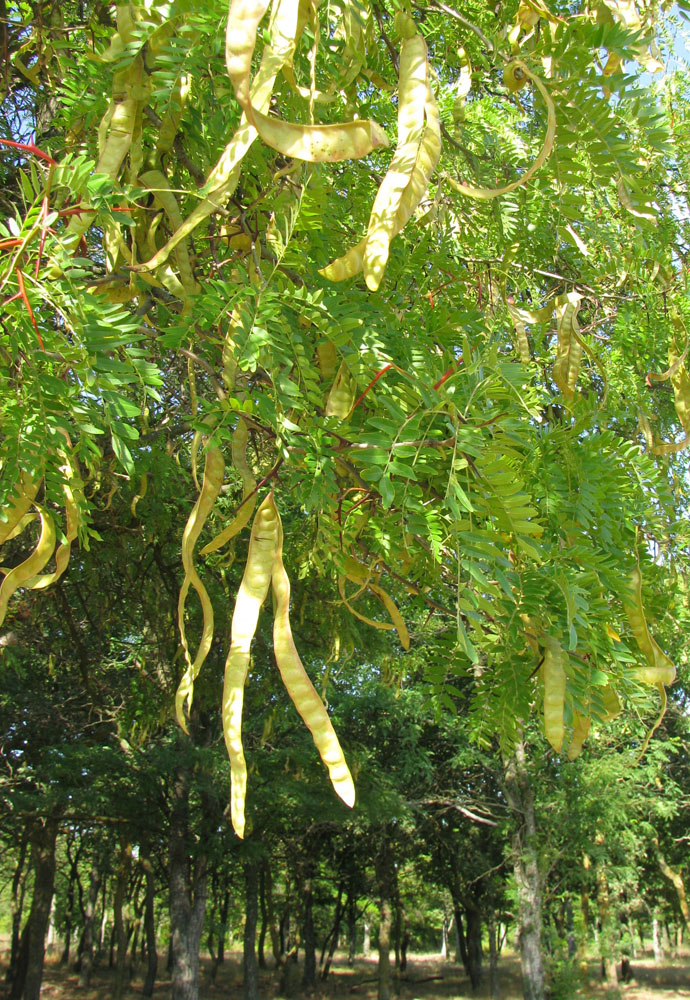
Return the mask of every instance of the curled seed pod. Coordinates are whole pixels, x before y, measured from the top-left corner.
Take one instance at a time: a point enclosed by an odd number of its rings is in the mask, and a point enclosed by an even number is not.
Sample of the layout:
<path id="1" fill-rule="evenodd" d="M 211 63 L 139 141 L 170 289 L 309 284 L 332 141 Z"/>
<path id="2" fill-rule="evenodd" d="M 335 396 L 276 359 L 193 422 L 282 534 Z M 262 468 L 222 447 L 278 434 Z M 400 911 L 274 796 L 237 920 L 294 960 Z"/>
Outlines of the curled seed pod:
<path id="1" fill-rule="evenodd" d="M 20 564 L 8 572 L 0 587 L 0 626 L 4 622 L 9 601 L 12 596 L 18 588 L 29 586 L 31 580 L 36 577 L 50 560 L 55 548 L 56 535 L 54 521 L 51 514 L 46 510 L 37 506 L 42 526 L 38 543 L 31 555 Z"/>
<path id="2" fill-rule="evenodd" d="M 565 655 L 558 641 L 551 637 L 546 636 L 541 641 L 545 648 L 544 659 L 542 666 L 542 674 L 544 685 L 544 722 L 546 738 L 557 753 L 561 754 L 564 736 L 564 712 L 566 685 Z"/>
<path id="3" fill-rule="evenodd" d="M 243 500 L 239 511 L 233 519 L 218 536 L 201 549 L 201 555 L 207 555 L 216 551 L 223 546 L 243 529 L 249 522 L 256 506 L 256 480 L 248 466 L 246 458 L 246 450 L 248 438 L 247 424 L 243 418 L 239 417 L 232 441 L 232 457 L 234 466 L 241 476 L 243 484 Z"/>
<path id="4" fill-rule="evenodd" d="M 247 772 L 241 737 L 244 688 L 249 667 L 251 642 L 257 626 L 259 612 L 269 591 L 275 555 L 279 540 L 279 519 L 272 492 L 257 509 L 252 528 L 246 565 L 236 600 L 231 629 L 231 643 L 225 667 L 222 707 L 223 731 L 231 769 L 231 819 L 234 830 L 240 839 L 244 837 Z"/>
<path id="5" fill-rule="evenodd" d="M 65 542 L 60 544 L 55 551 L 55 572 L 34 577 L 25 585 L 34 590 L 44 589 L 52 585 L 63 575 L 69 563 L 72 543 L 76 540 L 78 532 L 78 510 L 71 487 L 68 483 L 63 483 L 63 490 L 65 497 L 66 530 Z M 69 474 L 70 466 L 63 470 Z"/>
<path id="6" fill-rule="evenodd" d="M 647 666 L 633 671 L 633 676 L 641 683 L 655 686 L 659 684 L 665 685 L 674 683 L 676 675 L 675 665 L 659 646 L 649 632 L 642 601 L 642 576 L 638 561 L 631 575 L 631 584 L 632 594 L 624 598 L 623 603 L 627 618 L 636 641 L 647 662 Z"/>
<path id="7" fill-rule="evenodd" d="M 214 628 L 213 609 L 206 589 L 198 575 L 194 563 L 194 550 L 201 531 L 211 511 L 222 486 L 224 475 L 224 461 L 222 453 L 218 448 L 209 447 L 207 451 L 202 488 L 185 527 L 182 540 L 182 560 L 185 573 L 178 600 L 178 625 L 187 667 L 176 692 L 175 705 L 177 722 L 187 732 L 184 710 L 186 703 L 187 711 L 191 708 L 194 682 L 212 644 Z M 202 607 L 203 619 L 202 638 L 193 660 L 187 642 L 184 618 L 186 601 L 190 586 L 196 591 Z"/>
<path id="8" fill-rule="evenodd" d="M 19 481 L 16 487 L 16 494 L 2 511 L 2 521 L 0 521 L 0 545 L 18 533 L 17 529 L 22 522 L 26 526 L 29 522 L 23 520 L 34 500 L 42 480 L 40 476 L 35 480 L 26 470 L 21 470 Z"/>
<path id="9" fill-rule="evenodd" d="M 541 149 L 535 160 L 519 179 L 503 187 L 494 189 L 478 188 L 465 184 L 460 184 L 450 177 L 446 178 L 455 190 L 466 196 L 482 200 L 489 200 L 507 193 L 528 182 L 535 173 L 549 157 L 553 149 L 556 131 L 556 115 L 554 102 L 543 82 L 521 61 L 515 61 L 512 65 L 514 74 L 519 70 L 528 80 L 532 81 L 539 91 L 547 107 L 547 126 L 544 141 Z"/>
<path id="10" fill-rule="evenodd" d="M 528 79 L 520 62 L 511 62 L 505 66 L 503 73 L 503 81 L 506 87 L 513 93 L 518 91 L 527 85 Z"/>
<path id="11" fill-rule="evenodd" d="M 272 583 L 275 606 L 273 636 L 276 661 L 288 694 L 313 737 L 314 743 L 327 769 L 335 791 L 348 806 L 353 807 L 355 800 L 355 790 L 353 781 L 338 739 L 325 707 L 303 666 L 294 642 L 289 618 L 290 584 L 282 559 L 282 525 L 279 530 L 279 540 L 272 570 Z"/>

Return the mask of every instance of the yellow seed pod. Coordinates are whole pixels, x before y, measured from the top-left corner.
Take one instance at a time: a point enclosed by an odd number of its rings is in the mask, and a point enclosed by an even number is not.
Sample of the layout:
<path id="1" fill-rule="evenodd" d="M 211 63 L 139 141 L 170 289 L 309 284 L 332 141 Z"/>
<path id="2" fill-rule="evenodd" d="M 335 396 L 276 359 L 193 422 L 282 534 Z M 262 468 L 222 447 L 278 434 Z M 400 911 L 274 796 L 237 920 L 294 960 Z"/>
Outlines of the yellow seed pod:
<path id="1" fill-rule="evenodd" d="M 335 416 L 344 421 L 349 414 L 355 400 L 356 384 L 344 360 L 341 364 L 329 394 L 325 409 L 326 416 Z"/>
<path id="2" fill-rule="evenodd" d="M 512 62 L 506 65 L 503 72 L 503 81 L 505 85 L 511 93 L 515 93 L 527 85 L 528 78 L 524 71 L 522 64 L 519 62 Z"/>
<path id="3" fill-rule="evenodd" d="M 363 261 L 363 270 L 367 286 L 374 291 L 378 289 L 386 267 L 390 243 L 397 231 L 397 218 L 403 194 L 409 183 L 415 167 L 424 128 L 428 69 L 426 43 L 421 35 L 414 34 L 402 42 L 400 57 L 399 95 L 398 110 L 398 140 L 395 153 L 388 170 L 378 190 L 370 216 Z"/>
<path id="4" fill-rule="evenodd" d="M 647 666 L 633 671 L 633 677 L 641 683 L 655 686 L 659 684 L 669 685 L 674 683 L 676 675 L 675 665 L 659 646 L 649 632 L 642 601 L 642 577 L 638 561 L 631 575 L 631 594 L 624 597 L 623 604 L 627 618 L 636 641 L 647 662 Z"/>
<path id="5" fill-rule="evenodd" d="M 544 684 L 544 724 L 546 738 L 557 753 L 561 754 L 564 736 L 564 712 L 566 685 L 565 654 L 557 640 L 547 636 L 541 640 L 545 648 L 544 659 L 541 670 Z"/>
<path id="6" fill-rule="evenodd" d="M 557 353 L 553 368 L 553 379 L 561 391 L 566 402 L 573 399 L 582 357 L 582 344 L 578 319 L 579 308 L 582 297 L 580 293 L 570 292 L 559 296 L 556 300 L 557 332 Z"/>
<path id="7" fill-rule="evenodd" d="M 337 349 L 332 341 L 328 340 L 323 340 L 318 344 L 316 349 L 319 368 L 323 378 L 331 378 L 336 371 L 338 363 L 338 358 Z"/>
<path id="8" fill-rule="evenodd" d="M 578 757 L 582 750 L 583 745 L 591 727 L 591 719 L 582 715 L 576 708 L 573 713 L 573 728 L 572 737 L 567 752 L 567 756 L 570 761 L 574 760 Z"/>
<path id="9" fill-rule="evenodd" d="M 206 454 L 204 474 L 201 491 L 184 529 L 182 541 L 182 561 L 185 574 L 178 599 L 178 626 L 187 666 L 176 693 L 175 706 L 177 722 L 187 732 L 184 709 L 191 710 L 194 683 L 211 647 L 214 630 L 214 617 L 210 598 L 194 566 L 194 550 L 201 531 L 211 511 L 222 486 L 224 475 L 224 461 L 222 453 L 218 448 L 209 447 Z M 202 607 L 203 619 L 202 636 L 194 659 L 190 652 L 185 629 L 185 605 L 190 586 L 196 591 Z"/>
<path id="10" fill-rule="evenodd" d="M 8 572 L 0 587 L 0 626 L 4 621 L 7 611 L 9 600 L 18 588 L 29 586 L 32 579 L 41 572 L 52 556 L 55 548 L 56 535 L 54 521 L 51 514 L 46 510 L 37 506 L 42 526 L 39 541 L 31 555 L 20 564 Z"/>
<path id="11" fill-rule="evenodd" d="M 417 26 L 414 20 L 409 14 L 402 11 L 398 11 L 395 16 L 394 23 L 396 34 L 402 39 L 411 39 L 417 32 Z"/>
<path id="12" fill-rule="evenodd" d="M 256 504 L 256 480 L 247 463 L 246 454 L 248 438 L 248 429 L 245 421 L 240 415 L 232 440 L 232 458 L 234 467 L 240 474 L 243 484 L 243 501 L 238 513 L 219 535 L 201 549 L 201 555 L 207 555 L 218 550 L 236 535 L 249 523 Z"/>
<path id="13" fill-rule="evenodd" d="M 353 807 L 355 800 L 355 790 L 352 778 L 336 734 L 325 707 L 303 666 L 294 642 L 289 618 L 290 584 L 282 559 L 282 527 L 280 527 L 278 544 L 272 570 L 272 583 L 275 606 L 273 636 L 276 661 L 284 683 L 289 695 L 312 736 L 316 747 L 327 769 L 335 791 L 348 806 Z"/>
<path id="14" fill-rule="evenodd" d="M 271 493 L 258 508 L 252 528 L 246 565 L 236 600 L 231 629 L 231 643 L 225 667 L 222 707 L 223 731 L 231 769 L 231 819 L 234 830 L 240 839 L 244 837 L 247 772 L 241 735 L 244 688 L 249 667 L 250 647 L 257 625 L 259 612 L 265 600 L 270 586 L 275 555 L 279 541 L 279 516 Z"/>
<path id="15" fill-rule="evenodd" d="M 9 503 L 2 511 L 2 519 L 0 523 L 0 545 L 18 533 L 16 530 L 21 522 L 26 526 L 29 522 L 23 520 L 32 504 L 40 486 L 43 477 L 33 478 L 23 469 L 20 473 L 19 481 L 16 487 L 16 495 L 10 499 Z"/>

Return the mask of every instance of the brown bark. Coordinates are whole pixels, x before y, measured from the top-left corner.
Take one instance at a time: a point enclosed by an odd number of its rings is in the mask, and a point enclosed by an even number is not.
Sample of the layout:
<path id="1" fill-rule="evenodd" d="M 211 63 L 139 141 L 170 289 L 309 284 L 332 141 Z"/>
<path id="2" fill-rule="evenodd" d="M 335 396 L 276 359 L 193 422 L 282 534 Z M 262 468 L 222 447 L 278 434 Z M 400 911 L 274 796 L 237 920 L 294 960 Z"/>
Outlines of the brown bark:
<path id="1" fill-rule="evenodd" d="M 244 1000 L 259 1000 L 257 957 L 255 945 L 258 916 L 258 863 L 252 859 L 244 862 L 245 884 L 245 920 L 243 958 L 244 978 Z"/>
<path id="2" fill-rule="evenodd" d="M 39 1000 L 43 971 L 46 935 L 48 928 L 54 889 L 58 824 L 57 817 L 35 820 L 29 835 L 34 873 L 34 886 L 30 913 L 22 933 L 16 970 L 8 1000 Z"/>
<path id="3" fill-rule="evenodd" d="M 183 763 L 177 769 L 173 777 L 169 845 L 170 926 L 171 932 L 172 978 L 172 1000 L 199 1000 L 199 950 L 206 903 L 207 879 L 207 864 L 205 854 L 201 853 L 193 864 L 190 858 L 189 813 L 189 799 L 190 767 Z"/>
<path id="4" fill-rule="evenodd" d="M 124 907 L 131 873 L 132 857 L 132 846 L 126 838 L 121 844 L 120 857 L 116 880 L 114 899 L 114 917 L 115 939 L 117 948 L 116 975 L 114 994 L 115 1000 L 120 1000 L 124 993 L 127 983 L 127 960 L 128 938 L 124 912 Z"/>
<path id="5" fill-rule="evenodd" d="M 666 861 L 657 843 L 656 845 L 657 859 L 662 874 L 671 881 L 676 891 L 680 910 L 685 926 L 690 926 L 690 908 L 688 904 L 683 878 L 680 872 L 673 870 Z"/>
<path id="6" fill-rule="evenodd" d="M 379 901 L 379 911 L 380 915 L 378 941 L 378 1000 L 389 1000 L 391 989 L 391 969 L 390 958 L 391 936 L 393 917 L 393 902 L 395 887 L 395 873 L 393 857 L 387 838 L 384 836 L 375 860 L 375 868 Z"/>
<path id="7" fill-rule="evenodd" d="M 542 945 L 541 885 L 538 867 L 537 838 L 533 791 L 530 783 L 525 757 L 524 742 L 519 742 L 512 758 L 505 764 L 504 785 L 507 801 L 514 818 L 515 827 L 512 839 L 513 861 L 518 900 L 518 922 L 524 998 L 528 1000 L 546 1000 Z"/>
<path id="8" fill-rule="evenodd" d="M 100 860 L 96 852 L 94 852 L 89 883 L 89 889 L 86 902 L 84 925 L 81 943 L 79 960 L 80 964 L 79 979 L 79 987 L 86 989 L 89 985 L 93 967 L 94 933 L 94 925 L 96 909 L 101 880 Z"/>

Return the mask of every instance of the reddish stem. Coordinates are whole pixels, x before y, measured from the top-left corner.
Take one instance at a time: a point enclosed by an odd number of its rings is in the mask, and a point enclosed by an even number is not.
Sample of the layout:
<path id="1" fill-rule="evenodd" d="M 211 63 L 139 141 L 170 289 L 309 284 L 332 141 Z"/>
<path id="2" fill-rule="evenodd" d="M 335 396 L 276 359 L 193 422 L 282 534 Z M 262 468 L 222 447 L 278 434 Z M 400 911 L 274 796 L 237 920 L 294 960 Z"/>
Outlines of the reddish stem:
<path id="1" fill-rule="evenodd" d="M 33 144 L 27 144 L 21 143 L 11 140 L 0 138 L 0 144 L 15 148 L 36 156 L 54 166 L 57 166 L 57 162 L 47 153 L 38 148 Z"/>
<path id="2" fill-rule="evenodd" d="M 438 390 L 443 383 L 455 373 L 457 369 L 463 362 L 463 360 L 461 356 L 456 363 L 447 370 L 437 382 L 433 386 L 434 390 Z"/>
<path id="3" fill-rule="evenodd" d="M 380 370 L 369 384 L 361 395 L 354 404 L 352 408 L 352 412 L 355 409 L 373 387 L 380 377 L 388 370 L 394 367 L 392 363 L 389 363 Z"/>
<path id="4" fill-rule="evenodd" d="M 44 195 L 42 202 L 40 219 L 41 225 L 41 234 L 38 257 L 37 257 L 34 274 L 36 279 L 38 278 L 40 266 L 45 244 L 47 230 L 45 225 L 49 212 L 48 195 Z"/>
<path id="5" fill-rule="evenodd" d="M 19 293 L 29 313 L 31 321 L 34 327 L 41 349 L 45 350 L 43 342 L 26 292 L 23 275 L 19 267 L 16 267 L 15 272 L 16 273 L 19 287 Z"/>

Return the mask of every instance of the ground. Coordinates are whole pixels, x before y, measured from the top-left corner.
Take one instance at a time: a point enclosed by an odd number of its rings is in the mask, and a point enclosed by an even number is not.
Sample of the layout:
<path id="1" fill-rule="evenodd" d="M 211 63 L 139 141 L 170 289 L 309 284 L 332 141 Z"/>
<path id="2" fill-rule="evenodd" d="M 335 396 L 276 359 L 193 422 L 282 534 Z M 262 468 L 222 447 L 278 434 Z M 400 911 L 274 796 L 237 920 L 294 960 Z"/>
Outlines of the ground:
<path id="1" fill-rule="evenodd" d="M 489 998 L 488 982 L 477 994 L 473 994 L 468 980 L 459 967 L 434 955 L 413 955 L 409 958 L 407 975 L 400 982 L 400 1000 L 448 1000 L 467 997 Z M 621 987 L 621 1000 L 688 1000 L 690 996 L 690 957 L 669 960 L 657 967 L 652 958 L 645 955 L 632 962 L 634 981 Z M 359 959 L 351 970 L 342 956 L 337 958 L 327 981 L 319 984 L 313 996 L 323 1000 L 376 1000 L 376 958 Z M 102 967 L 95 972 L 91 988 L 86 991 L 78 989 L 78 976 L 48 959 L 42 992 L 43 1000 L 99 1000 L 112 995 L 113 972 Z M 203 964 L 201 1000 L 218 1000 L 230 996 L 241 997 L 241 953 L 231 953 L 219 971 L 215 987 L 208 981 L 208 965 Z M 562 981 L 557 1000 L 598 1000 L 606 995 L 597 975 L 597 963 L 588 964 L 585 985 L 567 987 Z M 520 985 L 519 963 L 514 955 L 502 956 L 499 965 L 500 1000 L 523 1000 Z M 275 971 L 262 972 L 261 995 L 263 1000 L 278 996 Z M 154 991 L 155 1000 L 166 1000 L 170 995 L 170 982 L 165 970 L 165 959 L 161 956 L 161 974 Z M 143 970 L 139 967 L 123 1000 L 140 999 Z M 295 1000 L 304 995 L 299 987 L 298 975 Z"/>

